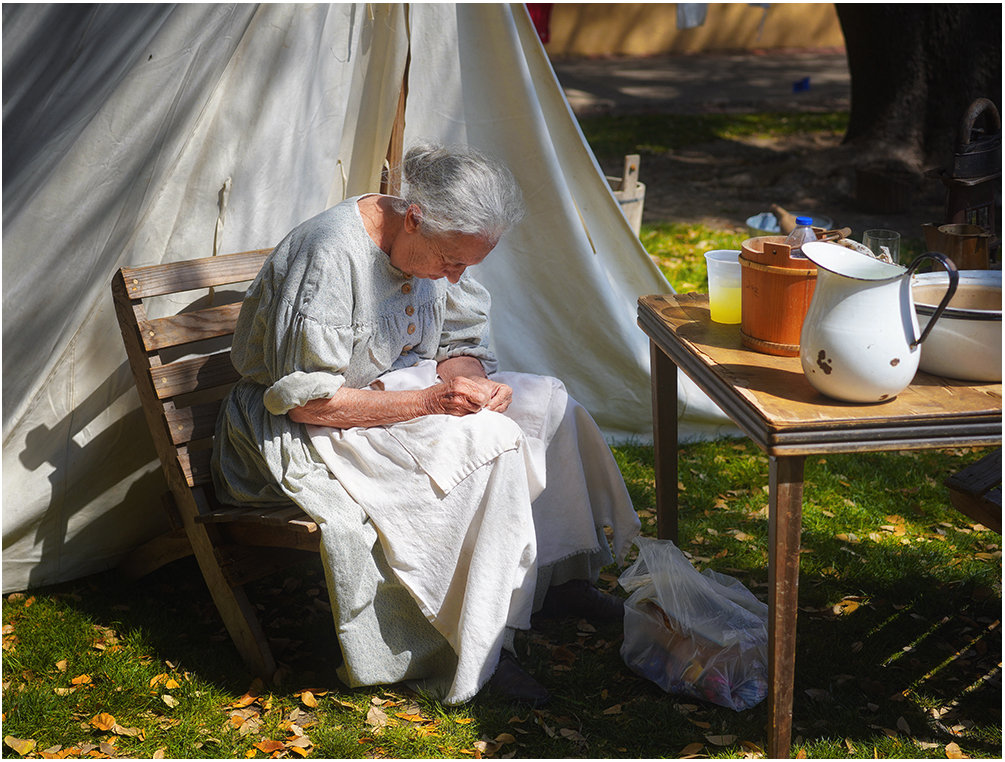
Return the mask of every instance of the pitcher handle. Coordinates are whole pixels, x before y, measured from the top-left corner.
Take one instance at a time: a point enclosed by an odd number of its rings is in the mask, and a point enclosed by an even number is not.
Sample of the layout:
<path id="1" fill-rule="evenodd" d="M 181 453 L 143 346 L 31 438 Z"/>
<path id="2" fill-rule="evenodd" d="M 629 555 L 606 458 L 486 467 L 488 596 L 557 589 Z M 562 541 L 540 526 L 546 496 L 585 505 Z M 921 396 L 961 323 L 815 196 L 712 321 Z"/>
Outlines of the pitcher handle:
<path id="1" fill-rule="evenodd" d="M 958 269 L 953 261 L 941 252 L 930 251 L 920 255 L 913 260 L 906 271 L 909 278 L 925 259 L 932 259 L 940 263 L 946 270 L 949 277 L 949 284 L 946 293 L 932 315 L 920 337 L 910 344 L 910 349 L 914 349 L 924 341 L 940 316 L 944 311 L 957 290 L 959 278 Z"/>

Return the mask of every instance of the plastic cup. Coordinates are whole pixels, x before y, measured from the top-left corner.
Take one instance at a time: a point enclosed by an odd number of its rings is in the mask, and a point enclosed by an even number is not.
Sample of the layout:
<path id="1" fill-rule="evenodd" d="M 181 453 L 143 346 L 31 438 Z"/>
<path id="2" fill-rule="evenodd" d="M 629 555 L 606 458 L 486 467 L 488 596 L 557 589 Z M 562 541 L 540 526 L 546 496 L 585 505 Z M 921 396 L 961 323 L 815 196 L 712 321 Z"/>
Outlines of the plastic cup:
<path id="1" fill-rule="evenodd" d="M 705 253 L 708 278 L 711 321 L 724 324 L 741 324 L 741 266 L 739 260 L 740 250 L 714 250 Z"/>
<path id="2" fill-rule="evenodd" d="M 883 229 L 870 229 L 863 234 L 863 244 L 879 257 L 884 259 L 888 256 L 894 265 L 899 263 L 900 234 L 895 231 Z"/>

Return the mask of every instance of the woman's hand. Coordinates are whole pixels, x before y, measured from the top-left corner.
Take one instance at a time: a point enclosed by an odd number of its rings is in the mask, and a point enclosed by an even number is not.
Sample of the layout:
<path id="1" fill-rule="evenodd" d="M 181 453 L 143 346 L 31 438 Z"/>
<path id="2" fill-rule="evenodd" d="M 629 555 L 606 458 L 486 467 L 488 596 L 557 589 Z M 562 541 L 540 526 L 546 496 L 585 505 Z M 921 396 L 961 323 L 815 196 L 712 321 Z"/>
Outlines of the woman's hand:
<path id="1" fill-rule="evenodd" d="M 454 376 L 427 389 L 403 391 L 384 391 L 343 387 L 330 399 L 316 399 L 289 411 L 288 415 L 293 422 L 340 428 L 380 426 L 409 420 L 428 414 L 467 415 L 485 409 L 501 412 L 506 410 L 512 398 L 512 388 L 483 377 Z"/>
<path id="2" fill-rule="evenodd" d="M 512 398 L 512 391 L 510 387 L 482 377 L 455 376 L 449 380 L 429 388 L 431 412 L 459 416 L 475 413 L 485 409 L 502 412 L 507 409 Z"/>
<path id="3" fill-rule="evenodd" d="M 437 366 L 437 373 L 444 383 L 449 385 L 452 381 L 463 378 L 479 386 L 485 394 L 476 394 L 475 398 L 481 403 L 481 407 L 467 411 L 476 412 L 481 409 L 488 409 L 497 412 L 504 412 L 512 400 L 512 390 L 509 386 L 494 381 L 488 378 L 480 361 L 476 357 L 462 355 L 449 358 L 439 362 Z M 467 413 L 453 413 L 462 415 Z"/>

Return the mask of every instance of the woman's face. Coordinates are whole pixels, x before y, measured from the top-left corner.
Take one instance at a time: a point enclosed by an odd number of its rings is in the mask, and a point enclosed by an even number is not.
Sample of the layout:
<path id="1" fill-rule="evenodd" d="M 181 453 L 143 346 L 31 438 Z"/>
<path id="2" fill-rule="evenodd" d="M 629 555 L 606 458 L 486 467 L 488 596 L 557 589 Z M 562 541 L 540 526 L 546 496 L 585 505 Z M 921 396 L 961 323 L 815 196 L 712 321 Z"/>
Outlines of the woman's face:
<path id="1" fill-rule="evenodd" d="M 423 236 L 420 231 L 418 219 L 410 207 L 405 216 L 403 234 L 396 238 L 390 252 L 390 261 L 393 266 L 410 276 L 431 279 L 447 278 L 451 283 L 457 283 L 467 267 L 481 263 L 495 246 L 495 241 L 490 241 L 480 236 L 465 234 L 457 234 L 432 238 Z"/>

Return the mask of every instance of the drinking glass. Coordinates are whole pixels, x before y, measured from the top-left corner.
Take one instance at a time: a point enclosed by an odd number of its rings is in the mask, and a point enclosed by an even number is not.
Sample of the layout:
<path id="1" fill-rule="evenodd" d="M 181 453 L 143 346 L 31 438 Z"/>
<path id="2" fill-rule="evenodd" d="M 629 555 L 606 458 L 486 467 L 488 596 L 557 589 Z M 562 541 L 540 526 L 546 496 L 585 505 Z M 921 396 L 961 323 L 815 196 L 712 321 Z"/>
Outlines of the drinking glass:
<path id="1" fill-rule="evenodd" d="M 862 243 L 881 259 L 888 259 L 895 264 L 899 263 L 900 234 L 895 231 L 884 229 L 871 229 L 864 232 Z"/>

